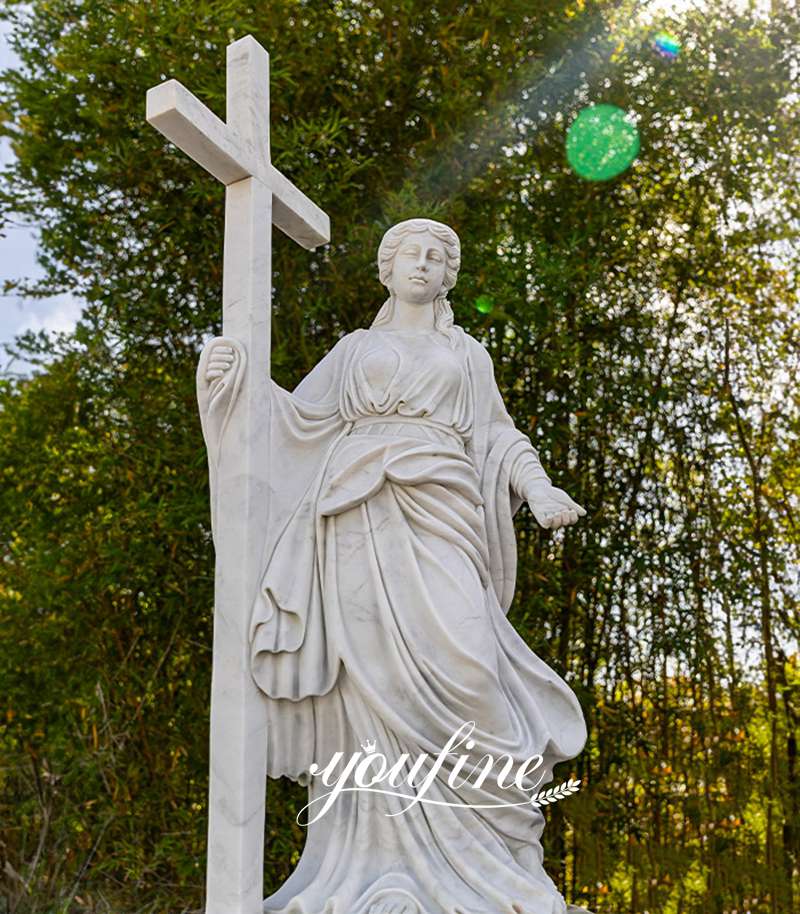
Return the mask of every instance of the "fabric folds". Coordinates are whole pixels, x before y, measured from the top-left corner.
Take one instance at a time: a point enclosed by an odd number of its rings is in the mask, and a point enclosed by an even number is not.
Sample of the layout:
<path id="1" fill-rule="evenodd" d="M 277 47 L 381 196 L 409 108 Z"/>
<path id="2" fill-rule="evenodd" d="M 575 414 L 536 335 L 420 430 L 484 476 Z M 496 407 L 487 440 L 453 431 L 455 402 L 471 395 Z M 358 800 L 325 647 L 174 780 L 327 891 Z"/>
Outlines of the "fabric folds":
<path id="1" fill-rule="evenodd" d="M 268 773 L 307 782 L 310 764 L 324 765 L 336 751 L 348 756 L 369 739 L 390 759 L 438 752 L 463 722 L 474 721 L 475 761 L 487 753 L 520 762 L 541 753 L 540 783 L 551 781 L 553 765 L 579 754 L 587 732 L 580 706 L 570 687 L 529 649 L 505 617 L 514 592 L 517 553 L 512 518 L 522 501 L 511 485 L 542 467 L 528 438 L 515 428 L 497 389 L 490 357 L 481 345 L 455 326 L 450 337 L 361 330 L 342 339 L 292 394 L 274 385 L 270 414 L 274 487 L 270 505 L 271 532 L 250 628 L 252 673 L 269 706 Z M 381 897 L 408 898 L 408 910 L 428 914 L 564 914 L 565 903 L 543 868 L 540 839 L 544 819 L 521 787 L 502 790 L 489 778 L 482 787 L 451 788 L 445 766 L 429 794 L 439 805 L 420 805 L 398 816 L 401 800 L 372 794 L 345 794 L 325 817 L 311 825 L 300 864 L 281 890 L 265 902 L 265 911 L 283 914 L 366 914 Z M 309 793 L 313 800 L 322 788 L 314 778 Z"/>

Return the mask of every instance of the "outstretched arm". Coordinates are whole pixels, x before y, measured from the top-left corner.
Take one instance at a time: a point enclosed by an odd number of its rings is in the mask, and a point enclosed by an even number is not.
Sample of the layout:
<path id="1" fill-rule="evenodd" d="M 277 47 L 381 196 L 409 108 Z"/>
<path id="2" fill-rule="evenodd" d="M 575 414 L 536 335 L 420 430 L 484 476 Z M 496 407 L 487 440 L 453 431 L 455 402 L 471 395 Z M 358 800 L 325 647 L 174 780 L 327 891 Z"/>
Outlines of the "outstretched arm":
<path id="1" fill-rule="evenodd" d="M 585 516 L 586 511 L 571 498 L 564 490 L 553 485 L 543 468 L 537 455 L 527 452 L 518 458 L 512 470 L 510 483 L 515 492 L 527 502 L 537 522 L 545 529 L 556 529 L 576 523 L 579 517 Z"/>
<path id="2" fill-rule="evenodd" d="M 545 529 L 555 529 L 576 523 L 579 517 L 585 516 L 586 511 L 571 498 L 564 490 L 553 485 L 542 465 L 537 452 L 526 435 L 515 428 L 514 423 L 505 406 L 494 376 L 494 367 L 490 354 L 478 344 L 481 351 L 478 357 L 482 372 L 487 374 L 484 390 L 488 386 L 491 400 L 490 412 L 494 434 L 514 432 L 527 444 L 515 458 L 510 472 L 509 483 L 513 491 L 523 500 L 527 502 L 537 522 Z"/>

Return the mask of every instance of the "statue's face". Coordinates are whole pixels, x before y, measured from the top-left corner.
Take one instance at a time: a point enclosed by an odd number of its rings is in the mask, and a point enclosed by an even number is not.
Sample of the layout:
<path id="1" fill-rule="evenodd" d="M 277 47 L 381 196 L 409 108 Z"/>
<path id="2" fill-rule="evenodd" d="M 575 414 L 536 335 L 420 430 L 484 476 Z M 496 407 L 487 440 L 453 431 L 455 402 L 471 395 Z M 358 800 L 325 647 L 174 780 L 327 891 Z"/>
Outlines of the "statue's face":
<path id="1" fill-rule="evenodd" d="M 427 231 L 408 234 L 401 243 L 394 257 L 390 286 L 398 298 L 406 302 L 423 305 L 432 303 L 441 290 L 444 281 L 446 269 L 446 258 L 444 244 Z"/>

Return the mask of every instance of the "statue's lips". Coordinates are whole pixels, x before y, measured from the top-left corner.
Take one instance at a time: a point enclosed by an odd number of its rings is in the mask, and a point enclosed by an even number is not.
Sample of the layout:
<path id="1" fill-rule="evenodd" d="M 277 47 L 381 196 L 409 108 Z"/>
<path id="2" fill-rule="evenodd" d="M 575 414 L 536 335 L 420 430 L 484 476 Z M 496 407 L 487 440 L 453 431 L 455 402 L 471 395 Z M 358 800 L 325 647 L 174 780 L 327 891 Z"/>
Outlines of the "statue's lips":
<path id="1" fill-rule="evenodd" d="M 414 276 L 410 277 L 410 282 L 415 282 L 425 284 L 427 284 L 428 280 L 423 277 L 419 276 Z"/>

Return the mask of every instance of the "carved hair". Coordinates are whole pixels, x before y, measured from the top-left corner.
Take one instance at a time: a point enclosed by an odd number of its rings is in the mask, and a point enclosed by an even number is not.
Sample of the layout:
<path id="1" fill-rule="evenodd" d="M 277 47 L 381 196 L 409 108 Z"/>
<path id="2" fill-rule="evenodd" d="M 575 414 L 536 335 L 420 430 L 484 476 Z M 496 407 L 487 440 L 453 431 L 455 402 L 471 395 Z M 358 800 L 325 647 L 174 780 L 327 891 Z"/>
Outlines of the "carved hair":
<path id="1" fill-rule="evenodd" d="M 445 251 L 445 273 L 441 290 L 433 302 L 435 329 L 449 338 L 451 345 L 455 345 L 455 335 L 452 329 L 454 322 L 454 316 L 446 293 L 455 286 L 460 265 L 460 241 L 455 231 L 445 224 L 429 219 L 417 218 L 403 221 L 391 227 L 384 235 L 378 250 L 378 264 L 380 282 L 389 289 L 390 295 L 376 316 L 371 326 L 378 327 L 391 321 L 394 311 L 395 294 L 389 287 L 395 256 L 404 239 L 410 234 L 428 231 L 442 243 Z"/>

